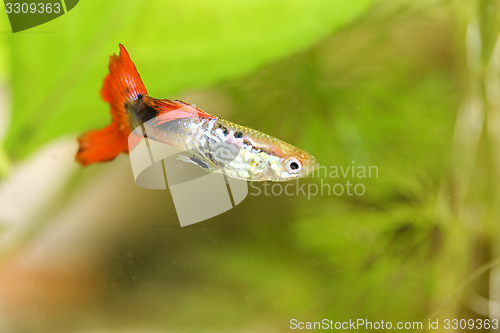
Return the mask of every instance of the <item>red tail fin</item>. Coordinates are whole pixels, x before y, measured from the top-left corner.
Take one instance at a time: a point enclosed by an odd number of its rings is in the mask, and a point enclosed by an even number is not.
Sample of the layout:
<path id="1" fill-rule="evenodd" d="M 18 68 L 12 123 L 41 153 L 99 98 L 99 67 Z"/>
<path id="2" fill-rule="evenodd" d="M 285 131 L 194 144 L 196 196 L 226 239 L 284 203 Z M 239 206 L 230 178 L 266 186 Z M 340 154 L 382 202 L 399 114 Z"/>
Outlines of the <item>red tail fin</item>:
<path id="1" fill-rule="evenodd" d="M 101 94 L 102 98 L 111 105 L 112 124 L 101 130 L 88 132 L 78 138 L 79 146 L 79 150 L 76 155 L 76 159 L 81 165 L 85 166 L 93 163 L 112 160 L 122 152 L 128 153 L 128 137 L 131 132 L 127 114 L 125 108 L 125 103 L 147 96 L 147 91 L 129 55 L 124 46 L 120 44 L 120 56 L 113 55 L 110 57 L 109 72 L 105 79 Z"/>

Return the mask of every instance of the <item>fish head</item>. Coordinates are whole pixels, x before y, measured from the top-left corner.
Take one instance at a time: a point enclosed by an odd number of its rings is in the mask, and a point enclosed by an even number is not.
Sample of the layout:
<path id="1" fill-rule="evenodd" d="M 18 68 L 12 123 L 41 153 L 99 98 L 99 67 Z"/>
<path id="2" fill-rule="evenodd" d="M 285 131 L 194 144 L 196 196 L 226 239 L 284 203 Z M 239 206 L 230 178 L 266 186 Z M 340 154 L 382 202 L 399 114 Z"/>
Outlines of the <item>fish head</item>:
<path id="1" fill-rule="evenodd" d="M 274 168 L 275 170 L 277 181 L 286 181 L 295 179 L 303 177 L 308 175 L 319 167 L 319 164 L 315 158 L 311 155 L 303 150 L 294 147 L 286 151 L 284 155 L 280 157 L 279 162 L 278 168 Z"/>

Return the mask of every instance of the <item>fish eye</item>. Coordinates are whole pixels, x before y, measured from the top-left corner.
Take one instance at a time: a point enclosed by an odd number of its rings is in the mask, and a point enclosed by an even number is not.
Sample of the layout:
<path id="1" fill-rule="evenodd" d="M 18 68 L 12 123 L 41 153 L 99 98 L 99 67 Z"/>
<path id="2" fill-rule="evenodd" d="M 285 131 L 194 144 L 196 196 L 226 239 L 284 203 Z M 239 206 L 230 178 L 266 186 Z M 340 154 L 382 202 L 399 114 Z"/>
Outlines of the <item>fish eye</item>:
<path id="1" fill-rule="evenodd" d="M 294 174 L 300 172 L 300 171 L 302 168 L 302 164 L 300 160 L 296 158 L 291 158 L 286 161 L 286 168 L 289 173 Z"/>

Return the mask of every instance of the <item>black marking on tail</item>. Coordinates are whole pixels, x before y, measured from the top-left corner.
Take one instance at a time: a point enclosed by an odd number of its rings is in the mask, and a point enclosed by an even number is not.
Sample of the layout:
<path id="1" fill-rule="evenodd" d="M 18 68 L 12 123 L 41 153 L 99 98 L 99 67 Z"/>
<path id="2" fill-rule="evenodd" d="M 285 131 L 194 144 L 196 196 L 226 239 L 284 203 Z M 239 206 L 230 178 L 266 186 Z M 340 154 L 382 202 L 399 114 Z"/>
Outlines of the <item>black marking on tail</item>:
<path id="1" fill-rule="evenodd" d="M 142 124 L 158 116 L 158 110 L 155 108 L 149 105 L 144 102 L 143 95 L 139 94 L 137 100 L 133 101 L 125 102 L 125 108 L 130 116 L 134 120 L 133 123 L 137 123 Z"/>

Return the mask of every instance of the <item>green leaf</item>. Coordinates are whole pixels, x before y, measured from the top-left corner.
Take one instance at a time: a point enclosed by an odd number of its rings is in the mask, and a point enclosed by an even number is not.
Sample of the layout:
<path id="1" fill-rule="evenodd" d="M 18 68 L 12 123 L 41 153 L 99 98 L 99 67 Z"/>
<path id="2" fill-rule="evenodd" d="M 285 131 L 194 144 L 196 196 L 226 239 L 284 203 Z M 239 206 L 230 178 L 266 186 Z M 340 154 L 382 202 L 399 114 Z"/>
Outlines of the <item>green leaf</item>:
<path id="1" fill-rule="evenodd" d="M 82 2 L 70 12 L 57 19 L 35 28 L 11 35 L 8 42 L 11 62 L 11 79 L 13 106 L 10 127 L 4 145 L 9 155 L 15 159 L 24 157 L 46 142 L 61 135 L 74 134 L 106 126 L 110 118 L 108 108 L 98 95 L 106 72 L 109 55 L 118 52 L 118 43 L 123 43 L 127 48 L 152 96 L 160 98 L 176 98 L 175 94 L 188 87 L 205 86 L 247 74 L 263 66 L 314 44 L 361 14 L 373 0 L 271 0 L 206 2 L 201 0 L 171 1 L 132 1 L 124 2 L 115 0 L 103 2 Z M 206 110 L 215 114 L 218 110 Z"/>

